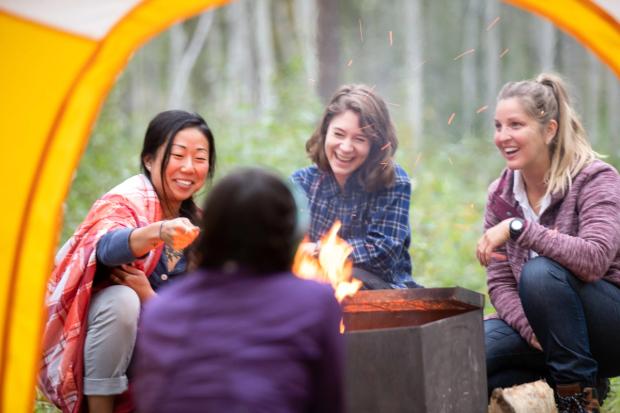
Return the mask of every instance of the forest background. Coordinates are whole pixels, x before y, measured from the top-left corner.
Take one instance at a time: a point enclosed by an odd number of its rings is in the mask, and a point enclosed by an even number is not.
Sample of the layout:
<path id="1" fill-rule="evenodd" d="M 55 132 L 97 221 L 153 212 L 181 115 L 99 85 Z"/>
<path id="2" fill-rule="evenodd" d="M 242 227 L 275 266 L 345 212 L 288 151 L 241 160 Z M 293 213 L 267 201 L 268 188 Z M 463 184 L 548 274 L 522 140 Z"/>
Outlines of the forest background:
<path id="1" fill-rule="evenodd" d="M 66 204 L 62 240 L 66 240 L 84 217 L 95 199 L 116 184 L 139 171 L 139 154 L 147 122 L 161 110 L 179 108 L 201 113 L 214 131 L 218 158 L 216 179 L 238 166 L 263 165 L 287 177 L 292 171 L 309 164 L 303 147 L 316 125 L 332 92 L 342 83 L 367 83 L 387 101 L 401 142 L 395 158 L 412 178 L 413 190 L 411 206 L 413 277 L 427 287 L 463 286 L 486 294 L 485 270 L 475 261 L 475 246 L 481 232 L 487 185 L 500 173 L 504 163 L 492 143 L 495 96 L 506 81 L 532 78 L 542 71 L 560 72 L 571 85 L 572 97 L 595 149 L 617 168 L 620 164 L 620 80 L 587 49 L 545 20 L 495 0 L 240 0 L 171 27 L 136 52 L 106 99 L 78 169 Z M 620 413 L 620 397 L 609 397 L 603 411 Z M 52 410 L 43 402 L 37 402 L 36 411 Z M 486 312 L 494 311 L 487 300 Z M 620 391 L 620 382 L 616 381 L 613 388 Z"/>

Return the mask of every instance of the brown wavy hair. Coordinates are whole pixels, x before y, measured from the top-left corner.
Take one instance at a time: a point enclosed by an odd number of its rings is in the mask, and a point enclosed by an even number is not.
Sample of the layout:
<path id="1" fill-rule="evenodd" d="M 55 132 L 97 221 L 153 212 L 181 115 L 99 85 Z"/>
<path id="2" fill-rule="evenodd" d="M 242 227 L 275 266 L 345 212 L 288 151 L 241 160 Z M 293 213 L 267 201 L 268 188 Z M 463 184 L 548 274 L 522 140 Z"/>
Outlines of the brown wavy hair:
<path id="1" fill-rule="evenodd" d="M 306 143 L 306 150 L 309 157 L 321 171 L 332 172 L 325 151 L 325 141 L 328 128 L 330 123 L 333 118 L 349 110 L 358 115 L 360 127 L 372 145 L 367 159 L 360 167 L 356 174 L 358 182 L 366 191 L 373 192 L 382 188 L 392 186 L 395 180 L 393 157 L 398 145 L 395 129 L 390 117 L 386 104 L 383 99 L 374 93 L 373 89 L 365 85 L 354 84 L 341 86 L 332 97 L 324 112 L 321 120 L 312 135 Z"/>

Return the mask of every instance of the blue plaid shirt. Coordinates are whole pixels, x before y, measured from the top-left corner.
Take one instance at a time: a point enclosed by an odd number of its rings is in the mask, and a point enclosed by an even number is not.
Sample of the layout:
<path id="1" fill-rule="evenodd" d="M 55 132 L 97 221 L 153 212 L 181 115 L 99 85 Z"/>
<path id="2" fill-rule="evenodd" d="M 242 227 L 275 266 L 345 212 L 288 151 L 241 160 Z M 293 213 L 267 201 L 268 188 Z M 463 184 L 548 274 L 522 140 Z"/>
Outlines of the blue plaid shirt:
<path id="1" fill-rule="evenodd" d="M 336 219 L 342 222 L 339 236 L 347 241 L 353 248 L 352 258 L 354 265 L 375 274 L 396 287 L 405 287 L 404 282 L 412 280 L 411 274 L 412 266 L 409 251 L 411 236 L 409 221 L 409 211 L 411 188 L 410 180 L 405 171 L 399 166 L 395 165 L 396 180 L 394 186 L 369 193 L 361 187 L 353 175 L 347 181 L 342 192 L 332 173 L 321 172 L 315 165 L 294 172 L 290 179 L 306 193 L 310 212 L 310 224 L 309 237 L 312 242 L 319 240 L 332 226 Z"/>

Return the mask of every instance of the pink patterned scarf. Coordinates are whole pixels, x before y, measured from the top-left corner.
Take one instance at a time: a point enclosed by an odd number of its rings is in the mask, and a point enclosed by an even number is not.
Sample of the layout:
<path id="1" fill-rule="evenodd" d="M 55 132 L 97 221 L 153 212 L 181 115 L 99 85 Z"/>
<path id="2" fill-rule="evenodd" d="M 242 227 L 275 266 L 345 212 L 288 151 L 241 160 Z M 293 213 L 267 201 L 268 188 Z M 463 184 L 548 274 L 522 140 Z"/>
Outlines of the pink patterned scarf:
<path id="1" fill-rule="evenodd" d="M 65 413 L 76 413 L 81 410 L 83 398 L 83 352 L 89 304 L 93 290 L 93 283 L 96 267 L 96 246 L 99 239 L 109 231 L 122 228 L 137 228 L 161 220 L 162 211 L 158 197 L 150 181 L 143 175 L 135 175 L 111 190 L 95 202 L 85 219 L 73 235 L 61 249 L 57 257 L 57 261 L 49 282 L 46 300 L 48 315 L 44 333 L 42 365 L 39 376 L 39 385 L 44 394 Z M 150 276 L 161 256 L 162 246 L 148 254 L 145 258 L 136 261 L 132 264 Z"/>

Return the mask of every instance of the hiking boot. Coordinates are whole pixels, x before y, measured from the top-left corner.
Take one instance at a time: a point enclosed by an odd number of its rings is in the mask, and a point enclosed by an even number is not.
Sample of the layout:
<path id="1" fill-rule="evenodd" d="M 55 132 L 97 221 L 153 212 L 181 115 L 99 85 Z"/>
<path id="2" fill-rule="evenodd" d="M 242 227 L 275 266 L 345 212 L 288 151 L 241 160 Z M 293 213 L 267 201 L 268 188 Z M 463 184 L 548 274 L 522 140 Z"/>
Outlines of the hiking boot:
<path id="1" fill-rule="evenodd" d="M 559 413 L 600 413 L 600 406 L 598 400 L 596 388 L 588 387 L 583 387 L 578 383 L 573 383 L 569 384 L 556 385 L 556 401 Z"/>
<path id="2" fill-rule="evenodd" d="M 596 387 L 598 398 L 598 400 L 601 406 L 602 406 L 610 390 L 610 380 L 607 378 L 598 378 L 597 381 Z"/>

